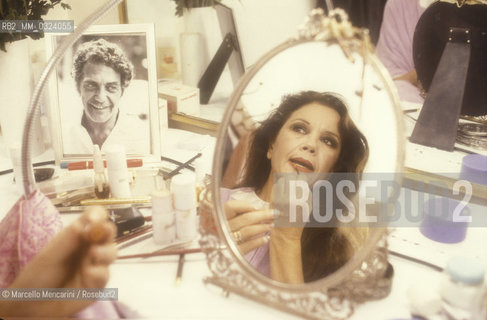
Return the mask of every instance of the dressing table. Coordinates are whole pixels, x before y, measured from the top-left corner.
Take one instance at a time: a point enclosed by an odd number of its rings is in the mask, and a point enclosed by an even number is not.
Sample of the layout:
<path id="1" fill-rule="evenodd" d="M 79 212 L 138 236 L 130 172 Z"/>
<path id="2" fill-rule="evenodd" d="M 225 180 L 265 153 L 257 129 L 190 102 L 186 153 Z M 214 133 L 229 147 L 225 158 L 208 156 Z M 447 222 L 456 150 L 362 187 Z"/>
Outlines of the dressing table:
<path id="1" fill-rule="evenodd" d="M 138 312 L 140 318 L 157 319 L 225 319 L 232 318 L 239 319 L 260 318 L 273 319 L 301 319 L 299 317 L 273 309 L 234 294 L 227 295 L 223 290 L 210 284 L 204 284 L 204 278 L 210 276 L 204 253 L 186 254 L 182 280 L 179 286 L 175 285 L 178 262 L 178 255 L 118 260 L 113 263 L 107 288 L 118 288 L 118 300 L 129 308 Z M 440 279 L 441 274 L 431 268 L 394 256 L 390 256 L 390 262 L 394 268 L 394 279 L 390 295 L 382 300 L 366 302 L 358 307 L 351 319 L 368 319 L 373 315 L 374 319 L 392 319 L 409 317 L 408 301 L 406 291 L 412 283 L 429 283 L 433 285 Z M 20 195 L 12 182 L 13 174 L 0 175 L 1 194 L 0 209 L 2 218 Z M 133 246 L 120 250 L 119 255 L 153 251 L 159 249 L 151 237 Z M 77 214 L 61 214 L 64 225 L 76 218 Z M 9 167 L 9 159 L 2 154 L 2 170 Z M 181 136 L 193 136 L 195 134 L 182 132 Z M 212 155 L 213 149 L 204 150 L 204 158 L 207 152 Z M 418 239 L 423 236 L 416 229 Z M 188 150 L 178 150 L 182 155 Z M 196 240 L 191 246 L 197 246 Z"/>
<path id="2" fill-rule="evenodd" d="M 119 260 L 111 266 L 111 275 L 107 288 L 118 288 L 119 301 L 139 313 L 141 318 L 158 319 L 228 319 L 229 317 L 237 319 L 261 318 L 272 319 L 299 319 L 299 317 L 273 309 L 234 294 L 227 295 L 223 290 L 210 284 L 204 284 L 204 278 L 210 276 L 204 253 L 186 254 L 182 280 L 179 286 L 174 285 L 178 262 L 178 255 Z M 391 293 L 384 299 L 366 302 L 357 307 L 351 319 L 369 319 L 373 315 L 373 319 L 405 319 L 410 318 L 407 291 L 411 285 L 421 283 L 436 287 L 443 276 L 440 272 L 423 264 L 390 254 L 389 260 L 394 269 L 394 275 Z M 442 267 L 448 257 L 454 254 L 472 253 L 487 263 L 487 257 L 483 245 L 487 239 L 487 228 L 472 227 L 468 230 L 466 240 L 459 244 L 440 244 L 424 237 L 417 228 L 392 228 L 388 238 L 389 247 L 392 251 L 413 257 Z M 20 195 L 12 180 L 13 173 L 0 176 L 1 195 L 0 210 L 2 218 Z M 179 136 L 181 140 L 198 137 L 208 139 L 210 146 L 202 150 L 205 161 L 212 161 L 214 138 L 171 129 L 173 138 Z M 119 255 L 132 254 L 137 249 L 148 252 L 159 249 L 151 237 L 131 248 L 121 249 Z M 179 153 L 179 160 L 190 157 L 191 151 L 177 148 L 177 139 L 170 140 L 174 142 L 168 155 L 173 157 Z M 11 161 L 4 152 L 1 157 L 2 170 L 8 169 Z M 62 214 L 63 223 L 67 224 L 75 218 L 78 214 Z M 47 160 L 51 156 L 48 152 L 36 161 Z M 211 168 L 211 163 L 206 163 L 207 168 Z"/>

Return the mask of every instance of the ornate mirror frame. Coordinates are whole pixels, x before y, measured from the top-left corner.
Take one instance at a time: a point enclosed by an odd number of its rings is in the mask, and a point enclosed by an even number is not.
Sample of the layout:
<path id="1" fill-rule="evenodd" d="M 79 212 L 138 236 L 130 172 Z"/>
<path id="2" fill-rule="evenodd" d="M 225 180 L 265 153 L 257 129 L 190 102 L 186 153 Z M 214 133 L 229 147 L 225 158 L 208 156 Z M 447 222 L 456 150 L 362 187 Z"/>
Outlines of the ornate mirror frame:
<path id="1" fill-rule="evenodd" d="M 207 256 L 207 263 L 213 275 L 203 281 L 222 287 L 226 293 L 233 292 L 265 304 L 306 318 L 327 319 L 345 319 L 351 316 L 356 305 L 367 300 L 383 298 L 389 294 L 392 282 L 392 269 L 387 260 L 387 232 L 385 228 L 372 228 L 367 243 L 345 265 L 333 274 L 320 280 L 302 285 L 291 285 L 271 280 L 250 267 L 238 250 L 225 223 L 225 215 L 222 208 L 219 189 L 222 178 L 223 146 L 234 110 L 238 110 L 240 98 L 246 87 L 259 70 L 276 55 L 289 48 L 308 42 L 321 41 L 338 44 L 347 58 L 353 62 L 352 53 L 359 53 L 363 58 L 365 63 L 370 64 L 379 75 L 385 86 L 394 107 L 394 113 L 397 123 L 397 161 L 396 172 L 402 172 L 404 160 L 404 152 L 403 127 L 398 97 L 388 73 L 373 54 L 367 31 L 352 27 L 345 12 L 341 9 L 331 10 L 329 16 L 325 16 L 321 9 L 315 9 L 310 14 L 305 23 L 299 30 L 299 35 L 276 47 L 261 58 L 243 77 L 231 97 L 218 133 L 213 166 L 213 185 L 206 190 L 204 198 L 201 202 L 202 236 L 200 243 Z M 214 221 L 210 221 L 209 211 L 213 213 Z M 216 229 L 207 226 L 216 223 Z M 399 181 L 401 175 L 396 175 Z"/>

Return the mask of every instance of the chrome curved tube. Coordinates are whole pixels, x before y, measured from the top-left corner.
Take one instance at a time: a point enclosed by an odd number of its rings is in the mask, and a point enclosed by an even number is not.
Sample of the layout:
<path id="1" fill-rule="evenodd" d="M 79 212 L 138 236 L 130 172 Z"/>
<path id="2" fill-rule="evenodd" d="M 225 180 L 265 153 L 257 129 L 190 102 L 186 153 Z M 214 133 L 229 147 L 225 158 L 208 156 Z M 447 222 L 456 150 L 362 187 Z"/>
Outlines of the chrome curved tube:
<path id="1" fill-rule="evenodd" d="M 49 76 L 54 68 L 55 68 L 67 49 L 75 43 L 81 36 L 84 31 L 107 12 L 123 0 L 109 0 L 89 16 L 76 28 L 74 32 L 65 39 L 56 49 L 54 53 L 47 63 L 33 92 L 26 119 L 23 134 L 21 155 L 22 165 L 22 177 L 25 197 L 27 198 L 35 188 L 35 182 L 33 178 L 32 160 L 31 153 L 32 129 L 34 121 L 40 114 L 40 107 L 41 97 Z"/>

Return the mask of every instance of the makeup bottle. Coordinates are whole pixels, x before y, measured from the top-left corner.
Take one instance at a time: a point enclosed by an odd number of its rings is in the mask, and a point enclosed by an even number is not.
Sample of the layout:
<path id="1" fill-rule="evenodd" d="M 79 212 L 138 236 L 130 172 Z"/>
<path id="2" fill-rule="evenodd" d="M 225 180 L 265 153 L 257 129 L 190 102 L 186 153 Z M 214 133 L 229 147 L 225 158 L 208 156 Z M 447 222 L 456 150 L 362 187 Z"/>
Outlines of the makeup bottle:
<path id="1" fill-rule="evenodd" d="M 196 197 L 197 201 L 200 201 L 200 196 L 205 187 L 205 178 L 204 163 L 202 158 L 199 158 L 194 160 L 193 165 L 195 169 L 195 185 Z"/>
<path id="2" fill-rule="evenodd" d="M 176 237 L 176 229 L 175 214 L 173 206 L 173 196 L 171 192 L 167 190 L 158 190 L 160 191 L 155 191 L 151 194 L 152 202 L 152 214 L 153 236 L 155 242 L 162 245 L 169 244 L 175 241 Z"/>
<path id="3" fill-rule="evenodd" d="M 131 196 L 130 188 L 129 183 L 129 175 L 127 167 L 126 155 L 124 146 L 120 144 L 114 144 L 106 147 L 105 151 L 106 157 L 108 176 L 111 196 L 117 198 L 127 198 Z"/>
<path id="4" fill-rule="evenodd" d="M 100 199 L 105 199 L 109 197 L 110 190 L 107 177 L 105 173 L 104 163 L 103 162 L 99 146 L 95 143 L 94 148 L 93 164 L 94 174 L 94 189 L 96 197 Z"/>
<path id="5" fill-rule="evenodd" d="M 176 229 L 177 239 L 183 241 L 191 241 L 196 237 L 197 231 L 196 197 L 195 182 L 196 178 L 194 173 L 189 172 L 187 173 L 179 174 L 173 177 L 171 181 L 171 190 L 174 195 L 174 204 L 176 220 Z"/>
<path id="6" fill-rule="evenodd" d="M 486 291 L 484 281 L 485 266 L 478 260 L 468 257 L 456 256 L 449 260 L 444 271 L 444 276 L 440 285 L 440 295 L 443 302 L 443 313 L 447 314 L 450 318 L 457 319 L 468 319 L 473 320 L 486 319 L 486 306 L 485 297 Z"/>

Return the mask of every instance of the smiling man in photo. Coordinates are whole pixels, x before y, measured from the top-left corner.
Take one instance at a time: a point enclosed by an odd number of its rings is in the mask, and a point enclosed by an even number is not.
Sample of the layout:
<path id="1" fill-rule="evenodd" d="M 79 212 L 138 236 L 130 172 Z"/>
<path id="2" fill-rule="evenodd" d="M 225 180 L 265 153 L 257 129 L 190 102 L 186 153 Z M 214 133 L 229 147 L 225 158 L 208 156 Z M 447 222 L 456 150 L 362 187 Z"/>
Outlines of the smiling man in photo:
<path id="1" fill-rule="evenodd" d="M 120 115 L 118 103 L 124 92 L 130 83 L 134 75 L 132 63 L 130 62 L 121 48 L 115 44 L 102 39 L 92 41 L 83 43 L 78 49 L 74 57 L 73 72 L 73 76 L 75 80 L 77 89 L 80 94 L 84 109 L 81 121 L 81 125 L 85 128 L 93 144 L 98 144 L 101 148 L 115 129 Z"/>

